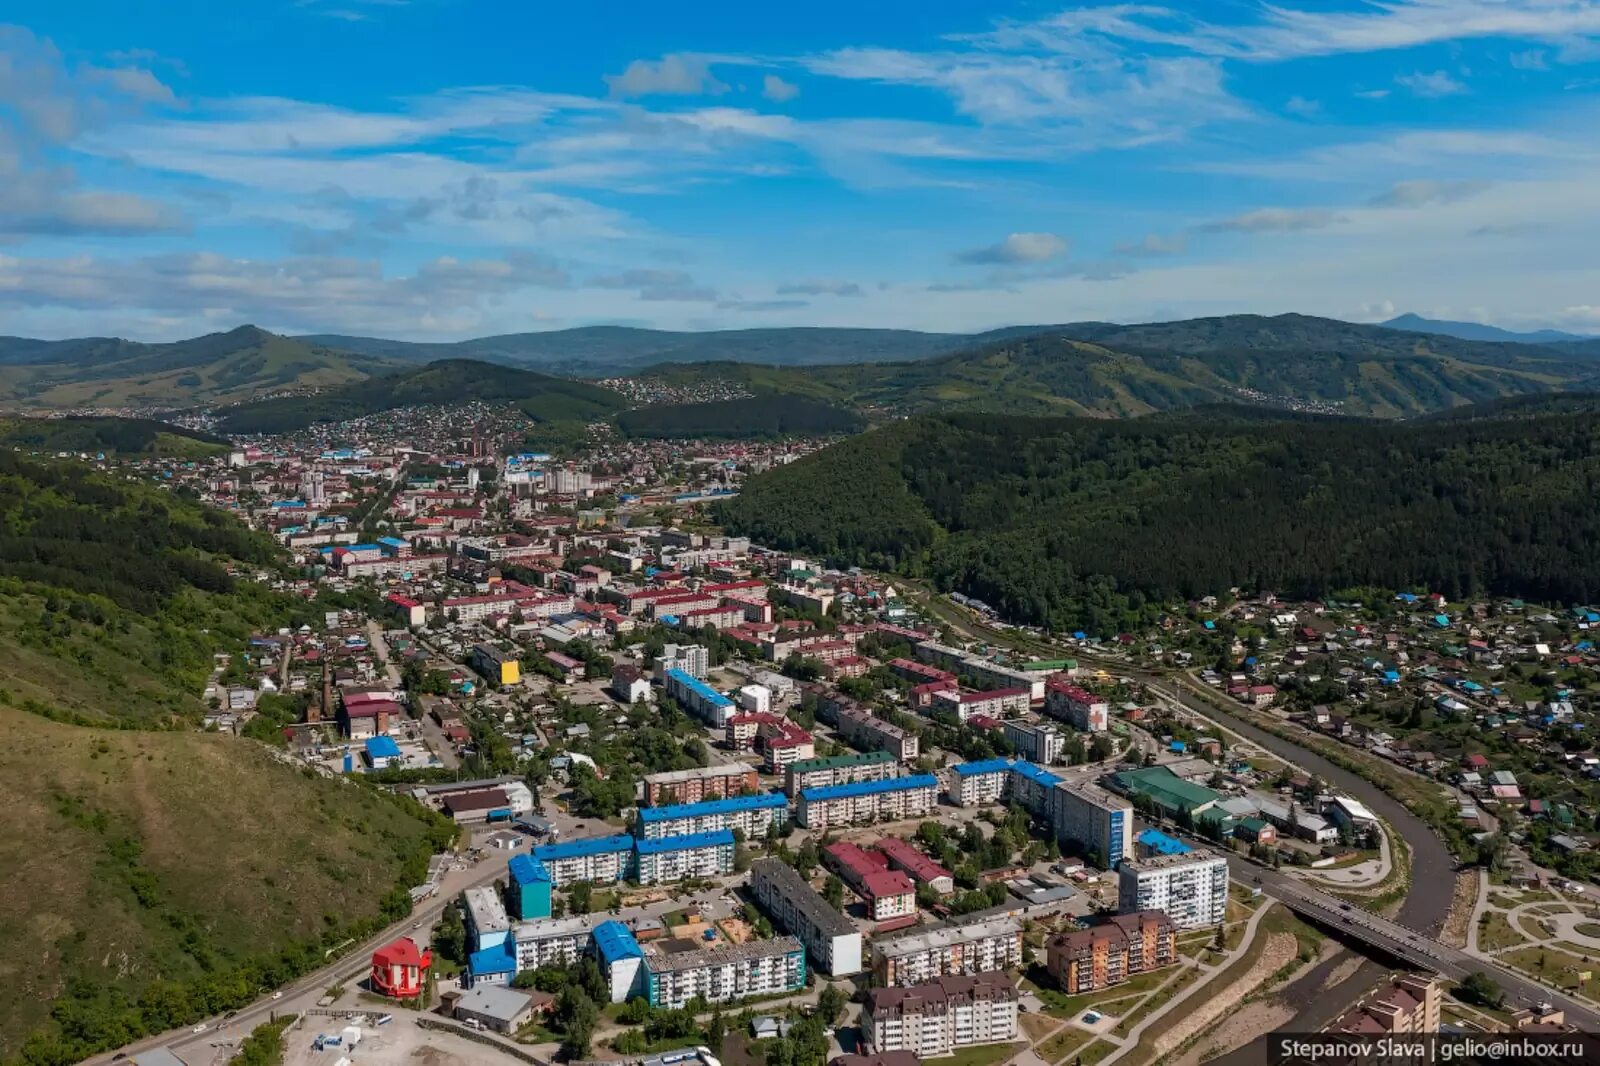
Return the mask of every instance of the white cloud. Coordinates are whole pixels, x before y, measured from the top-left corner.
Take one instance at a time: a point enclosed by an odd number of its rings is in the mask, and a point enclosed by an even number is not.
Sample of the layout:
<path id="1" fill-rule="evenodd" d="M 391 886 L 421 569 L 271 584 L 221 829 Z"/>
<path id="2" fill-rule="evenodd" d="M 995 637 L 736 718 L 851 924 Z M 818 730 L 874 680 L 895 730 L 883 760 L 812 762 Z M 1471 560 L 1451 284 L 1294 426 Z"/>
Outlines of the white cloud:
<path id="1" fill-rule="evenodd" d="M 764 75 L 762 94 L 766 99 L 778 103 L 788 102 L 800 94 L 800 90 L 798 86 L 774 74 L 769 74 Z"/>
<path id="2" fill-rule="evenodd" d="M 776 288 L 776 293 L 781 296 L 788 295 L 830 295 L 840 297 L 859 297 L 864 295 L 864 291 L 858 283 L 835 280 L 817 279 L 783 284 Z"/>
<path id="3" fill-rule="evenodd" d="M 1304 118 L 1313 118 L 1319 116 L 1323 110 L 1319 101 L 1298 95 L 1293 95 L 1284 103 L 1284 110 L 1289 113 Z"/>
<path id="4" fill-rule="evenodd" d="M 1467 92 L 1467 86 L 1443 69 L 1431 72 L 1414 72 L 1395 76 L 1395 82 L 1415 95 L 1424 98 L 1437 98 L 1460 94 Z"/>
<path id="5" fill-rule="evenodd" d="M 711 74 L 707 57 L 689 54 L 668 54 L 657 61 L 633 60 L 620 75 L 605 75 L 604 79 L 612 96 L 625 99 L 654 95 L 719 95 L 729 88 Z"/>
<path id="6" fill-rule="evenodd" d="M 1468 197 L 1487 188 L 1489 183 L 1480 181 L 1460 180 L 1411 180 L 1394 184 L 1389 190 L 1369 200 L 1369 206 L 1383 208 L 1413 208 L 1436 204 L 1448 204 Z"/>
<path id="7" fill-rule="evenodd" d="M 957 262 L 979 265 L 1007 265 L 1040 263 L 1059 257 L 1068 251 L 1068 242 L 1057 234 L 1042 232 L 1019 232 L 1010 234 L 998 244 L 964 251 L 956 255 Z"/>
<path id="8" fill-rule="evenodd" d="M 1123 256 L 1146 257 L 1161 257 L 1179 255 L 1187 250 L 1187 237 L 1181 233 L 1168 236 L 1152 233 L 1139 240 L 1117 243 L 1113 249 L 1114 254 Z"/>
<path id="9" fill-rule="evenodd" d="M 1510 64 L 1514 69 L 1534 71 L 1548 70 L 1547 55 L 1545 51 L 1536 49 L 1526 51 L 1514 52 L 1509 57 Z"/>
<path id="10" fill-rule="evenodd" d="M 1200 228 L 1208 232 L 1240 232 L 1245 233 L 1294 232 L 1325 228 L 1343 220 L 1337 213 L 1321 208 L 1262 208 L 1224 219 L 1205 224 Z"/>

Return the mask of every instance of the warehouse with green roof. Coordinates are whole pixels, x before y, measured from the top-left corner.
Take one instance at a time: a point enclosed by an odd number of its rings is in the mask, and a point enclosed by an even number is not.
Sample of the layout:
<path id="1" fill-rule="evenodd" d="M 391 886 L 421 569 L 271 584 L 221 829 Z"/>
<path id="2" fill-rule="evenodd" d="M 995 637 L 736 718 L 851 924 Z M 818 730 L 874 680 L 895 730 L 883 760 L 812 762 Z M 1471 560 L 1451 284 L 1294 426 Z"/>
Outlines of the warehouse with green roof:
<path id="1" fill-rule="evenodd" d="M 1133 800 L 1142 795 L 1148 797 L 1157 811 L 1168 817 L 1176 818 L 1182 813 L 1191 818 L 1215 806 L 1223 797 L 1212 789 L 1186 781 L 1162 765 L 1120 772 L 1112 775 L 1111 782 L 1115 789 Z"/>

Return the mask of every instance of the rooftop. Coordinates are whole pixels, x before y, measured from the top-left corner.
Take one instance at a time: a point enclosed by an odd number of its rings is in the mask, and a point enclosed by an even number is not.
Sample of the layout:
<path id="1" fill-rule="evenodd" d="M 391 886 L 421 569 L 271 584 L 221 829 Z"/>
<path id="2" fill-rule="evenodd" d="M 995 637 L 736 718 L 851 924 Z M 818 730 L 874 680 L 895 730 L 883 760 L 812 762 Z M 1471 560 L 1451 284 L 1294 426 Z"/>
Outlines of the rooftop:
<path id="1" fill-rule="evenodd" d="M 666 954 L 653 950 L 646 952 L 646 965 L 653 973 L 677 972 L 771 957 L 777 955 L 804 954 L 804 949 L 799 940 L 792 936 L 781 936 L 766 940 L 754 940 L 738 945 L 725 944 L 707 950 L 685 951 Z"/>
<path id="2" fill-rule="evenodd" d="M 530 1008 L 532 1000 L 528 994 L 495 984 L 476 984 L 457 1001 L 457 1009 L 492 1018 L 508 1025 L 514 1022 Z"/>
<path id="3" fill-rule="evenodd" d="M 898 762 L 890 752 L 880 750 L 866 753 L 856 753 L 797 761 L 789 765 L 788 770 L 796 775 L 856 766 Z"/>
<path id="4" fill-rule="evenodd" d="M 845 916 L 826 902 L 800 875 L 797 870 L 775 858 L 757 859 L 751 866 L 751 877 L 771 881 L 777 891 L 800 911 L 810 926 L 827 936 L 841 936 L 856 933 L 856 928 Z"/>
<path id="5" fill-rule="evenodd" d="M 640 809 L 639 813 L 640 821 L 644 824 L 710 815 L 780 807 L 787 808 L 789 799 L 781 793 L 774 792 L 745 796 L 731 797 L 691 804 L 683 804 Z"/>
<path id="6" fill-rule="evenodd" d="M 724 846 L 732 848 L 736 842 L 731 828 L 706 832 L 651 840 L 640 839 L 636 841 L 636 849 L 640 855 L 652 855 L 675 851 Z"/>
<path id="7" fill-rule="evenodd" d="M 1022 926 L 1014 919 L 1006 917 L 918 932 L 875 942 L 875 952 L 886 958 L 896 958 L 1000 936 L 1021 936 Z"/>
<path id="8" fill-rule="evenodd" d="M 802 791 L 799 797 L 805 802 L 810 803 L 926 788 L 937 789 L 938 781 L 932 774 L 919 774 L 910 776 L 811 788 Z"/>
<path id="9" fill-rule="evenodd" d="M 617 835 L 582 838 L 561 843 L 538 846 L 531 853 L 533 858 L 545 862 L 596 855 L 611 852 L 633 850 L 634 838 L 628 835 Z"/>

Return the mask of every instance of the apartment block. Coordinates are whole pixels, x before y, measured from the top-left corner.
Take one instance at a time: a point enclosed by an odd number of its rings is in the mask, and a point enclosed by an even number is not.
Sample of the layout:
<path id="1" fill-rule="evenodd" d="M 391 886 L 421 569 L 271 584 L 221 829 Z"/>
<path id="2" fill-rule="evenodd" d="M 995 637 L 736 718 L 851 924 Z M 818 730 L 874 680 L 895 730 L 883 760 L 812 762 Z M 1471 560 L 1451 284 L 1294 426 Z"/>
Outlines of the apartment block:
<path id="1" fill-rule="evenodd" d="M 1098 732 L 1106 730 L 1109 724 L 1109 702 L 1102 697 L 1097 696 L 1076 685 L 1064 673 L 1049 676 L 1045 683 L 1044 710 L 1047 715 L 1069 723 L 1077 729 L 1088 732 Z"/>
<path id="2" fill-rule="evenodd" d="M 952 1055 L 960 1048 L 1013 1041 L 1018 1037 L 1018 992 L 1012 979 L 1006 973 L 994 972 L 968 976 L 950 976 L 914 986 L 870 989 L 862 1017 L 866 1044 L 874 1053 L 910 1052 L 923 1059 Z"/>
<path id="3" fill-rule="evenodd" d="M 1167 965 L 1177 960 L 1176 942 L 1177 926 L 1163 911 L 1139 911 L 1110 917 L 1090 928 L 1074 930 L 1054 937 L 1047 943 L 1047 968 L 1064 992 L 1071 994 L 1095 991 L 1120 983 L 1137 974 Z"/>
<path id="4" fill-rule="evenodd" d="M 754 768 L 746 765 L 734 763 L 653 774 L 644 777 L 646 806 L 689 804 L 741 795 L 759 788 L 759 776 Z"/>
<path id="5" fill-rule="evenodd" d="M 789 819 L 789 799 L 780 793 L 753 794 L 697 803 L 645 808 L 638 811 L 638 834 L 642 839 L 651 840 L 723 830 L 741 830 L 748 841 L 765 840 L 773 830 Z"/>
<path id="6" fill-rule="evenodd" d="M 963 723 L 976 714 L 1001 719 L 1028 712 L 1031 702 L 1030 690 L 1024 686 L 984 691 L 945 689 L 933 692 L 930 697 L 930 709 L 935 712 L 942 711 L 952 715 Z"/>
<path id="7" fill-rule="evenodd" d="M 838 711 L 836 727 L 844 742 L 860 747 L 890 752 L 899 762 L 913 762 L 920 757 L 920 739 L 918 735 L 903 729 L 863 708 L 851 708 Z"/>
<path id="8" fill-rule="evenodd" d="M 1407 973 L 1392 978 L 1390 985 L 1348 1011 L 1327 1028 L 1330 1033 L 1377 1035 L 1388 1033 L 1405 1034 L 1438 1033 L 1440 1026 L 1440 1001 L 1442 982 L 1437 976 L 1421 973 Z"/>
<path id="9" fill-rule="evenodd" d="M 941 895 L 948 895 L 954 891 L 953 875 L 941 865 L 920 851 L 907 841 L 894 837 L 884 837 L 875 843 L 875 849 L 886 857 L 891 868 L 899 870 L 909 875 L 917 884 L 926 884 Z"/>
<path id="10" fill-rule="evenodd" d="M 824 859 L 841 877 L 845 884 L 865 901 L 871 920 L 880 922 L 913 916 L 917 913 L 916 885 L 906 873 L 890 868 L 888 857 L 880 852 L 866 850 L 853 843 L 841 841 L 828 845 L 823 852 Z"/>
<path id="11" fill-rule="evenodd" d="M 1211 852 L 1197 850 L 1184 854 L 1161 855 L 1143 859 L 1125 858 L 1118 868 L 1119 892 L 1119 910 L 1123 912 L 1154 910 L 1164 911 L 1180 929 L 1217 925 L 1225 919 L 1229 877 L 1226 859 Z"/>
<path id="12" fill-rule="evenodd" d="M 951 800 L 964 807 L 982 806 L 1000 803 L 1007 793 L 1012 761 L 1003 757 L 959 764 L 951 768 L 952 777 Z"/>
<path id="13" fill-rule="evenodd" d="M 704 833 L 636 841 L 636 881 L 646 885 L 695 878 L 706 878 L 733 872 L 734 867 L 735 839 L 731 830 L 723 829 Z"/>
<path id="14" fill-rule="evenodd" d="M 666 692 L 687 711 L 713 728 L 722 729 L 736 712 L 736 706 L 733 701 L 702 680 L 682 670 L 674 668 L 666 670 L 663 681 Z"/>
<path id="15" fill-rule="evenodd" d="M 546 919 L 516 923 L 511 930 L 511 949 L 518 971 L 529 970 L 549 966 L 567 966 L 581 959 L 588 948 L 592 936 L 593 922 L 589 916 L 576 916 L 562 919 Z"/>
<path id="16" fill-rule="evenodd" d="M 799 938 L 805 946 L 812 965 L 823 973 L 838 977 L 859 973 L 863 968 L 863 943 L 861 934 L 850 921 L 817 893 L 794 868 L 774 858 L 759 859 L 751 865 L 749 887 L 757 902 L 770 916 L 778 927 Z"/>
<path id="17" fill-rule="evenodd" d="M 811 788 L 878 780 L 899 776 L 901 772 L 901 765 L 891 752 L 877 751 L 803 760 L 788 764 L 785 769 L 785 793 L 792 798 L 797 797 L 800 791 Z"/>
<path id="18" fill-rule="evenodd" d="M 874 941 L 873 972 L 876 984 L 893 987 L 910 986 L 951 975 L 972 976 L 986 972 L 1011 969 L 1023 965 L 1022 925 L 1012 918 L 996 918 L 916 932 Z"/>
<path id="19" fill-rule="evenodd" d="M 796 992 L 805 987 L 805 950 L 798 939 L 790 935 L 766 940 L 757 940 L 705 950 L 666 951 L 655 945 L 646 947 L 643 970 L 644 993 L 652 1007 L 679 1010 L 697 997 L 714 1004 L 727 1003 L 758 996 L 780 995 Z"/>
<path id="20" fill-rule="evenodd" d="M 1046 723 L 1038 724 L 1016 721 L 1005 721 L 1002 734 L 1021 757 L 1038 764 L 1049 765 L 1061 763 L 1065 757 L 1065 735 L 1056 727 Z"/>
<path id="21" fill-rule="evenodd" d="M 1088 855 L 1098 857 L 1107 869 L 1115 868 L 1118 862 L 1133 855 L 1133 807 L 1130 801 L 1091 784 L 1060 782 L 1051 789 L 1049 822 L 1058 841 L 1065 847 L 1071 845 Z"/>
<path id="22" fill-rule="evenodd" d="M 620 835 L 586 838 L 535 847 L 530 855 L 548 871 L 552 887 L 558 888 L 580 882 L 614 883 L 627 878 L 635 842 L 631 836 Z"/>
<path id="23" fill-rule="evenodd" d="M 923 816 L 935 808 L 937 802 L 938 780 L 931 775 L 913 775 L 905 777 L 810 789 L 801 792 L 796 808 L 796 822 L 807 829 L 821 830 L 834 826 L 862 825 L 882 821 L 895 821 Z"/>

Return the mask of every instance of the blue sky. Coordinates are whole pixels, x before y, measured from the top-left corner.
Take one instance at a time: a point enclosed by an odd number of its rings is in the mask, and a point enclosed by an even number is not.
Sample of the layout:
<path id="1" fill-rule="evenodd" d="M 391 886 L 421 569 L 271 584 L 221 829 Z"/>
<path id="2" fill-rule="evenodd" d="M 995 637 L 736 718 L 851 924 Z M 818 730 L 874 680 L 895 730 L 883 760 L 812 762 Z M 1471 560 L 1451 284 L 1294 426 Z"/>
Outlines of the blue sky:
<path id="1" fill-rule="evenodd" d="M 887 2 L 554 4 L 540 0 L 237 0 L 233 3 L 11 0 L 0 33 L 0 333 L 44 336 L 110 334 L 162 340 L 253 322 L 273 329 L 440 339 L 611 322 L 689 329 L 818 324 L 973 330 L 1017 322 L 1132 321 L 1245 311 L 1299 311 L 1370 321 L 1401 312 L 1600 332 L 1600 0 L 1311 0 L 1104 4 Z"/>

